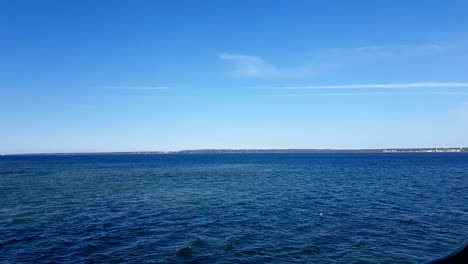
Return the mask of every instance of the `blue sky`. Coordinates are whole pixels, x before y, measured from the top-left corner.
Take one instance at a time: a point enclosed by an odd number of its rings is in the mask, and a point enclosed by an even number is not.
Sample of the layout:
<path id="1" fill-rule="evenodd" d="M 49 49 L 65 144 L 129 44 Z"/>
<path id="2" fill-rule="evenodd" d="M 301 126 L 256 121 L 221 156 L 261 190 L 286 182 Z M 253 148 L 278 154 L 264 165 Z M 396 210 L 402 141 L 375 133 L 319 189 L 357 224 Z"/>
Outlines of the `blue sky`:
<path id="1" fill-rule="evenodd" d="M 73 152 L 171 150 L 207 148 L 383 148 L 406 147 L 468 147 L 468 1 L 98 1 L 0 1 L 0 153 Z"/>

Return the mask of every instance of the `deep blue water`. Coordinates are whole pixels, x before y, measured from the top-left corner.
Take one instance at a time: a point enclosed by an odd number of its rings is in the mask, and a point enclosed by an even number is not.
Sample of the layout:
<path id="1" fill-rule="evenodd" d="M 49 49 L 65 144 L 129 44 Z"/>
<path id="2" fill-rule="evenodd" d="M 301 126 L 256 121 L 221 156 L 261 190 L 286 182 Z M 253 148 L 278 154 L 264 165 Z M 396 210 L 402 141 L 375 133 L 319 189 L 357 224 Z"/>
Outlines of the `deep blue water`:
<path id="1" fill-rule="evenodd" d="M 468 154 L 224 154 L 218 155 L 83 155 L 61 156 L 0 156 L 0 263 L 28 262 L 41 263 L 90 262 L 175 263 L 193 262 L 206 263 L 273 263 L 277 262 L 318 263 L 421 263 L 448 253 L 460 246 L 468 237 Z"/>

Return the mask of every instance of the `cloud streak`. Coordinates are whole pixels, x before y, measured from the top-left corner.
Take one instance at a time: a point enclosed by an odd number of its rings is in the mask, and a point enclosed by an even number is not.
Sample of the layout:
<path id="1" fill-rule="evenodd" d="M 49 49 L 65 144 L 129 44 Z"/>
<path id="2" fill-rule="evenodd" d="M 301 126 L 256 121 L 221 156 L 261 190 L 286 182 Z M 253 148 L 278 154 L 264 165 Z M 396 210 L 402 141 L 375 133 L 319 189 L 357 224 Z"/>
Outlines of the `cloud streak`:
<path id="1" fill-rule="evenodd" d="M 348 96 L 367 95 L 386 95 L 391 94 L 393 93 L 383 92 L 366 92 L 364 93 L 315 93 L 301 94 L 297 93 L 281 94 L 270 94 L 264 95 L 262 96 L 273 97 L 311 97 L 318 96 L 316 97 L 327 96 Z"/>
<path id="2" fill-rule="evenodd" d="M 438 43 L 428 43 L 430 44 L 410 45 L 377 46 L 369 46 L 346 48 L 338 48 L 325 50 L 321 51 L 321 56 L 328 59 L 348 59 L 362 61 L 367 61 L 392 59 L 403 58 L 425 57 L 438 56 L 448 54 L 459 51 L 463 51 L 462 46 L 453 44 L 445 43 L 442 44 Z"/>
<path id="3" fill-rule="evenodd" d="M 290 90 L 311 90 L 334 89 L 400 89 L 423 88 L 468 88 L 468 82 L 415 82 L 413 83 L 396 83 L 374 84 L 354 84 L 332 85 L 323 85 L 301 86 L 288 86 L 266 87 L 260 87 L 260 89 L 267 89 Z"/>
<path id="4" fill-rule="evenodd" d="M 170 89 L 169 87 L 165 86 L 110 86 L 112 87 L 107 87 L 105 88 L 117 89 L 126 90 L 141 91 L 160 90 L 166 90 Z"/>
<path id="5" fill-rule="evenodd" d="M 332 65 L 322 65 L 319 67 L 306 67 L 284 68 L 280 68 L 270 63 L 266 62 L 263 58 L 256 56 L 245 55 L 228 53 L 222 53 L 218 55 L 220 59 L 230 61 L 234 63 L 235 69 L 231 73 L 236 76 L 243 77 L 270 78 L 299 78 L 303 77 L 316 75 L 321 69 L 326 68 Z"/>
<path id="6" fill-rule="evenodd" d="M 308 94 L 301 93 L 297 93 L 267 94 L 261 96 L 272 97 L 311 97 L 332 96 L 349 96 L 372 95 L 431 95 L 464 96 L 468 96 L 468 92 L 425 92 L 403 93 L 381 92 L 349 92 L 347 93 L 306 93 Z"/>
<path id="7" fill-rule="evenodd" d="M 306 59 L 304 67 L 291 67 L 288 65 L 278 64 L 273 64 L 262 58 L 263 57 L 230 53 L 223 53 L 219 54 L 219 58 L 223 60 L 229 61 L 233 64 L 234 68 L 231 73 L 236 76 L 243 77 L 270 78 L 299 78 L 313 76 L 327 72 L 331 70 L 335 70 L 357 65 L 376 64 L 389 61 L 396 63 L 403 61 L 423 59 L 433 60 L 442 57 L 455 57 L 459 60 L 468 58 L 468 39 L 464 38 L 459 38 L 457 40 L 430 42 L 430 43 L 387 45 L 373 45 L 357 47 L 327 48 L 320 49 L 310 52 L 306 52 L 301 56 Z"/>
<path id="8" fill-rule="evenodd" d="M 279 70 L 274 66 L 265 62 L 262 58 L 254 56 L 243 55 L 226 53 L 222 53 L 219 55 L 219 59 L 232 61 L 237 66 L 233 73 L 238 76 L 251 77 L 274 77 L 280 74 Z"/>

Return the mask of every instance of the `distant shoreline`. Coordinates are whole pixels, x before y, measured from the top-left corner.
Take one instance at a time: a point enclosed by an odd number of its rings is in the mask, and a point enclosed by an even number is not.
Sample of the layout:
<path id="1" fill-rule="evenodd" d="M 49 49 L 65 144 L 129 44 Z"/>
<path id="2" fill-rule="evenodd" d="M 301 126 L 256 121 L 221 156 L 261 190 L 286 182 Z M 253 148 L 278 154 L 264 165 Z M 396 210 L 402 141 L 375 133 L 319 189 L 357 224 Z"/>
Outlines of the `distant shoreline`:
<path id="1" fill-rule="evenodd" d="M 140 151 L 118 152 L 86 152 L 54 153 L 33 153 L 11 154 L 4 154 L 0 156 L 40 155 L 160 155 L 183 154 L 306 154 L 349 153 L 468 153 L 468 148 L 397 148 L 375 149 L 201 149 L 191 150 L 169 151 Z"/>

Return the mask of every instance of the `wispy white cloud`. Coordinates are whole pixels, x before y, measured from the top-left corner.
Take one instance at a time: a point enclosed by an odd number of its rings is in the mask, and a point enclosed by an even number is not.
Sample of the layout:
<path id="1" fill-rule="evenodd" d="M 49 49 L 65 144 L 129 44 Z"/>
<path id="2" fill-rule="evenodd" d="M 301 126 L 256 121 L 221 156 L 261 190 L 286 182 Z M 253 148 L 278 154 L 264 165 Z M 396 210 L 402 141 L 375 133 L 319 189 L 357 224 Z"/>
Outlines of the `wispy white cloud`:
<path id="1" fill-rule="evenodd" d="M 253 77 L 276 77 L 279 73 L 278 69 L 274 66 L 265 62 L 262 58 L 254 56 L 243 55 L 226 53 L 222 53 L 218 56 L 224 60 L 230 60 L 236 64 L 236 68 L 233 73 L 240 76 Z"/>
<path id="2" fill-rule="evenodd" d="M 326 64 L 306 67 L 278 67 L 270 63 L 266 62 L 263 58 L 256 56 L 245 55 L 228 53 L 222 53 L 219 55 L 219 59 L 231 61 L 235 64 L 235 68 L 232 72 L 234 75 L 242 77 L 274 78 L 299 78 L 303 77 L 316 75 L 320 71 L 325 70 L 323 69 L 334 67 L 330 64 Z"/>
<path id="3" fill-rule="evenodd" d="M 447 39 L 422 43 L 413 43 L 385 45 L 370 45 L 358 47 L 329 48 L 320 50 L 316 53 L 316 58 L 321 59 L 342 60 L 348 62 L 363 62 L 389 60 L 408 59 L 414 59 L 423 57 L 427 58 L 445 56 L 466 56 L 468 52 L 468 38 L 465 36 L 459 36 L 456 38 Z"/>
<path id="4" fill-rule="evenodd" d="M 372 45 L 356 47 L 330 48 L 320 49 L 302 54 L 305 60 L 301 63 L 306 67 L 293 67 L 284 64 L 278 65 L 269 62 L 261 57 L 256 56 L 228 53 L 222 53 L 218 55 L 220 59 L 231 61 L 235 67 L 232 73 L 237 76 L 246 77 L 271 78 L 294 78 L 315 76 L 331 70 L 345 69 L 349 66 L 363 65 L 371 63 L 379 63 L 393 61 L 427 59 L 437 59 L 441 57 L 450 57 L 459 59 L 468 58 L 468 39 L 461 38 L 457 40 L 432 42 L 415 44 L 377 45 Z"/>
<path id="5" fill-rule="evenodd" d="M 93 109 L 97 107 L 94 105 L 82 103 L 71 103 L 68 105 L 72 108 L 81 109 Z"/>
<path id="6" fill-rule="evenodd" d="M 234 69 L 232 73 L 237 76 L 246 77 L 273 78 L 294 78 L 315 76 L 331 70 L 344 69 L 358 65 L 375 64 L 386 62 L 411 61 L 422 59 L 456 58 L 458 60 L 464 60 L 468 58 L 468 38 L 459 36 L 455 39 L 417 43 L 373 45 L 354 47 L 326 48 L 309 51 L 304 51 L 301 57 L 305 60 L 297 67 L 283 64 L 274 64 L 258 56 L 245 55 L 230 53 L 222 53 L 218 55 L 220 59 L 231 61 L 234 65 Z"/>
<path id="7" fill-rule="evenodd" d="M 418 92 L 408 93 L 380 92 L 349 92 L 347 93 L 291 93 L 269 94 L 265 94 L 260 96 L 273 97 L 309 97 L 332 96 L 350 96 L 371 95 L 437 95 L 460 96 L 468 96 L 468 92 Z"/>
<path id="8" fill-rule="evenodd" d="M 353 92 L 349 93 L 306 93 L 308 94 L 300 93 L 295 93 L 269 94 L 263 95 L 261 96 L 274 97 L 313 97 L 332 96 L 348 96 L 369 95 L 382 95 L 391 94 L 393 93 L 383 92 L 368 92 L 362 93 L 356 92 Z"/>
<path id="9" fill-rule="evenodd" d="M 468 95 L 468 92 L 429 92 L 425 94 L 441 95 L 453 95 L 457 96 Z"/>
<path id="10" fill-rule="evenodd" d="M 108 86 L 104 88 L 108 88 L 112 89 L 131 90 L 142 91 L 157 90 L 166 90 L 170 89 L 169 87 L 165 86 Z"/>
<path id="11" fill-rule="evenodd" d="M 300 86 L 287 86 L 265 87 L 258 87 L 261 89 L 268 89 L 291 90 L 308 90 L 331 89 L 398 89 L 421 88 L 468 88 L 468 82 L 415 82 L 413 83 L 396 83 L 374 84 L 354 84 L 332 85 L 322 85 Z"/>
<path id="12" fill-rule="evenodd" d="M 376 60 L 397 59 L 402 58 L 423 57 L 438 56 L 462 50 L 464 46 L 456 43 L 424 43 L 426 44 L 402 45 L 381 45 L 344 48 L 333 48 L 320 51 L 320 57 L 328 59 L 355 60 L 363 61 L 364 60 Z"/>

